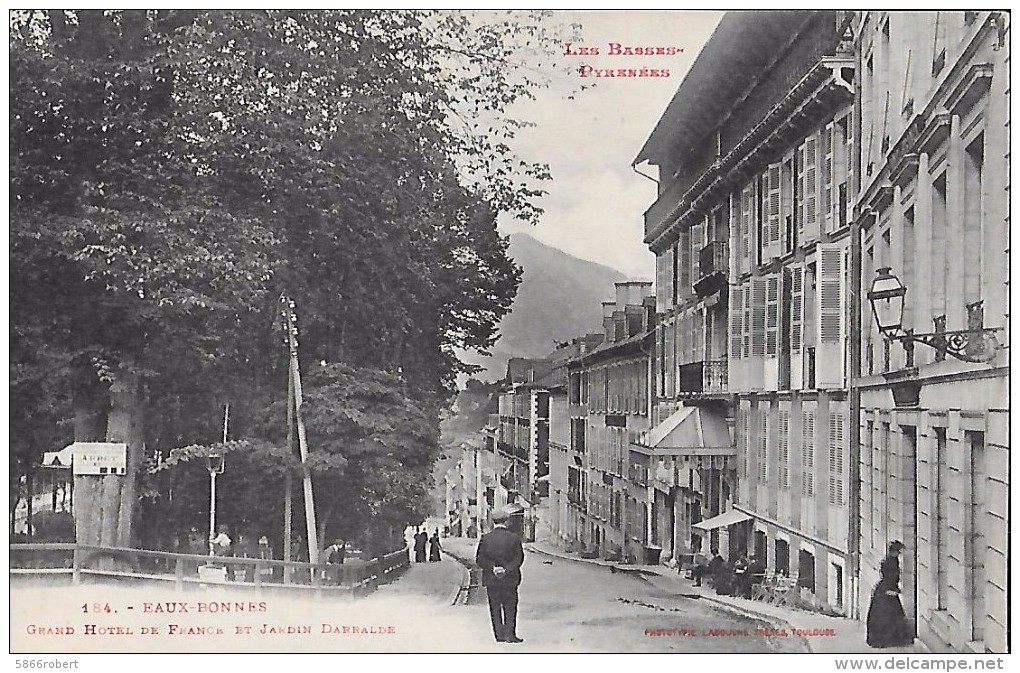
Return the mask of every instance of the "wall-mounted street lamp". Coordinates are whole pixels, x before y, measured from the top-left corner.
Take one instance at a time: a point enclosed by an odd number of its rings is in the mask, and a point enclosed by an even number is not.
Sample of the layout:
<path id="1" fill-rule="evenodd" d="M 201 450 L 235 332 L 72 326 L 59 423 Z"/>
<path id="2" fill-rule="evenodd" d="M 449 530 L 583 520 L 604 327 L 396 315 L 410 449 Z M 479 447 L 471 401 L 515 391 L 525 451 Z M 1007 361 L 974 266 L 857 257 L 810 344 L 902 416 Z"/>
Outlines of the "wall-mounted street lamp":
<path id="1" fill-rule="evenodd" d="M 937 350 L 940 355 L 948 354 L 959 360 L 969 362 L 989 362 L 1001 347 L 994 335 L 998 328 L 983 327 L 983 314 L 980 302 L 968 305 L 968 330 L 944 331 L 945 317 L 935 319 L 936 331 L 932 333 L 917 334 L 910 330 L 904 330 L 902 324 L 904 301 L 907 289 L 891 271 L 889 267 L 883 267 L 878 269 L 868 296 L 879 330 L 886 339 L 901 342 L 908 353 L 908 362 L 912 361 L 913 343 L 921 343 Z"/>

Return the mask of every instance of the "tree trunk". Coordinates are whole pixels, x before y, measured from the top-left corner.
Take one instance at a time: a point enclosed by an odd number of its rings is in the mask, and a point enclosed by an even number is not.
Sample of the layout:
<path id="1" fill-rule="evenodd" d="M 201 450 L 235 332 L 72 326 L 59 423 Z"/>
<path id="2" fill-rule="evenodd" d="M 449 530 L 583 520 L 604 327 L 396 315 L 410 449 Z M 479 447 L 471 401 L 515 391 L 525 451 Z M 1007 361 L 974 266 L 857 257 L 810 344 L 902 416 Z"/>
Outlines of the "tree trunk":
<path id="1" fill-rule="evenodd" d="M 88 545 L 100 545 L 100 477 L 85 475 L 76 476 L 72 474 L 74 484 L 72 495 L 72 508 L 75 520 L 75 536 L 77 544 Z M 87 383 L 82 384 L 74 393 L 74 442 L 91 442 L 100 441 L 105 437 L 106 413 L 105 404 L 100 405 L 98 401 L 107 395 L 104 391 L 89 379 Z"/>
<path id="2" fill-rule="evenodd" d="M 117 379 L 110 391 L 111 409 L 108 422 L 106 440 L 110 442 L 121 442 L 127 445 L 126 473 L 122 476 L 111 476 L 101 477 L 104 481 L 104 502 L 109 502 L 111 509 L 107 512 L 104 508 L 104 523 L 109 522 L 109 527 L 104 525 L 104 535 L 112 546 L 131 547 L 133 542 L 133 521 L 136 502 L 136 487 L 138 471 L 142 463 L 144 436 L 143 409 L 139 376 L 124 365 L 118 372 Z"/>
<path id="3" fill-rule="evenodd" d="M 26 474 L 26 494 L 27 508 L 26 531 L 30 536 L 34 536 L 33 526 L 34 482 L 34 473 L 31 467 L 29 467 Z"/>

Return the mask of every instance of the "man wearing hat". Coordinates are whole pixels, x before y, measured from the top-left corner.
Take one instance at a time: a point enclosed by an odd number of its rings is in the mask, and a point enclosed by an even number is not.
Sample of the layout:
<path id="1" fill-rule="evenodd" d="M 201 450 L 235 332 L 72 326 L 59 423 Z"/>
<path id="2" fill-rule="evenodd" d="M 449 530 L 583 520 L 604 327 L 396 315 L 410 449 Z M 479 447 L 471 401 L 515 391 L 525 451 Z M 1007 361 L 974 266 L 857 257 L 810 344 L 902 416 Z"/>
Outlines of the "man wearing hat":
<path id="1" fill-rule="evenodd" d="M 518 587 L 521 581 L 520 568 L 524 560 L 523 547 L 519 536 L 505 527 L 511 514 L 505 510 L 497 510 L 491 515 L 495 526 L 493 530 L 483 536 L 478 545 L 476 556 L 476 564 L 482 568 L 482 582 L 486 590 L 494 636 L 497 642 L 519 643 L 524 641 L 516 635 L 516 622 L 518 602 Z"/>

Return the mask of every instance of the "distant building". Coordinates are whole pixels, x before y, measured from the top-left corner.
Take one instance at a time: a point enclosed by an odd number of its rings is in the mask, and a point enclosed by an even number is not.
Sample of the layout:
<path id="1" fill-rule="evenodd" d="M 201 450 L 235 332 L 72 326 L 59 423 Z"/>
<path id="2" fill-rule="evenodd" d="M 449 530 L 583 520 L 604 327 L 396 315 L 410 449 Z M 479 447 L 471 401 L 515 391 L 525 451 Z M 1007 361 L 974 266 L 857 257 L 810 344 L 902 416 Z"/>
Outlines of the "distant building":
<path id="1" fill-rule="evenodd" d="M 650 541 L 650 502 L 644 481 L 632 482 L 629 445 L 632 440 L 650 427 L 651 402 L 650 379 L 655 330 L 655 304 L 650 282 L 616 282 L 616 299 L 604 304 L 604 341 L 599 347 L 576 358 L 569 363 L 570 381 L 570 448 L 566 456 L 568 494 L 564 527 L 572 540 L 604 557 L 639 559 Z"/>
<path id="2" fill-rule="evenodd" d="M 584 511 L 584 504 L 580 494 L 578 474 L 583 462 L 583 453 L 579 457 L 573 446 L 572 433 L 574 425 L 571 415 L 572 404 L 569 399 L 568 367 L 570 360 L 583 356 L 599 346 L 605 337 L 601 334 L 588 334 L 561 345 L 550 358 L 557 360 L 557 366 L 550 375 L 550 421 L 547 516 L 547 524 L 552 535 L 560 542 L 568 545 L 579 540 L 579 527 L 578 513 Z"/>
<path id="3" fill-rule="evenodd" d="M 495 440 L 495 450 L 498 461 L 502 491 L 497 498 L 497 506 L 509 504 L 518 505 L 522 510 L 521 527 L 526 539 L 533 540 L 537 521 L 536 505 L 550 493 L 550 436 L 555 426 L 553 410 L 561 411 L 558 422 L 566 423 L 566 367 L 566 361 L 587 347 L 585 338 L 560 345 L 547 357 L 539 359 L 511 358 L 499 394 L 499 417 Z"/>

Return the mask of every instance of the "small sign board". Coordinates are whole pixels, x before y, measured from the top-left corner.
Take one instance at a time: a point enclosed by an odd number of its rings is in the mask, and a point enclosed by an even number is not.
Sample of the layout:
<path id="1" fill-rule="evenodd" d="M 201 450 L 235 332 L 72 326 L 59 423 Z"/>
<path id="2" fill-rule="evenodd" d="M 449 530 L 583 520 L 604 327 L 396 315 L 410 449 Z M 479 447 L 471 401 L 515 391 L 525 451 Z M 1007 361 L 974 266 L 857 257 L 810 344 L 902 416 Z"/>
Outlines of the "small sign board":
<path id="1" fill-rule="evenodd" d="M 72 450 L 74 446 L 73 444 L 58 452 L 45 452 L 42 465 L 43 468 L 68 469 L 72 468 Z"/>
<path id="2" fill-rule="evenodd" d="M 72 445 L 73 461 L 73 474 L 78 475 L 126 475 L 126 444 L 122 443 L 96 442 L 76 442 Z"/>

